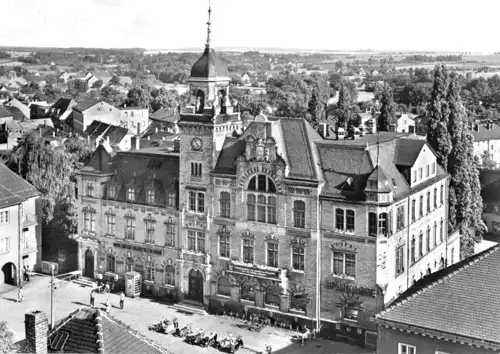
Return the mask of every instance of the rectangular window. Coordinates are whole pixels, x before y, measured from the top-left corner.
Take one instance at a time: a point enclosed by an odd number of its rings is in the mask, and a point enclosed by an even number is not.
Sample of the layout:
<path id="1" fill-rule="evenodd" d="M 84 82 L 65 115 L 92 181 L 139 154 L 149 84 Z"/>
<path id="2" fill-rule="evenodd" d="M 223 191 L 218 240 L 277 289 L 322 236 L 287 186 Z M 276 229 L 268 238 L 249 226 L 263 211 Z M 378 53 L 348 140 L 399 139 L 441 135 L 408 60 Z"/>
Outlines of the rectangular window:
<path id="1" fill-rule="evenodd" d="M 243 239 L 243 259 L 244 263 L 254 263 L 254 240 L 252 239 Z"/>
<path id="2" fill-rule="evenodd" d="M 305 203 L 302 201 L 295 201 L 294 203 L 293 216 L 294 223 L 294 227 L 301 228 L 305 228 Z"/>
<path id="3" fill-rule="evenodd" d="M 426 168 L 426 177 L 429 177 L 430 171 L 430 165 L 427 165 Z"/>
<path id="4" fill-rule="evenodd" d="M 93 183 L 87 183 L 87 188 L 86 193 L 87 191 L 86 196 L 89 197 L 94 197 L 94 187 Z"/>
<path id="5" fill-rule="evenodd" d="M 419 168 L 419 179 L 422 179 L 423 177 L 423 167 Z"/>
<path id="6" fill-rule="evenodd" d="M 150 204 L 155 204 L 155 191 L 153 190 L 148 190 L 147 193 L 147 203 Z"/>
<path id="7" fill-rule="evenodd" d="M 398 354 L 416 354 L 416 348 L 415 346 L 407 345 L 409 344 L 398 343 Z"/>
<path id="8" fill-rule="evenodd" d="M 177 206 L 176 205 L 176 193 L 174 192 L 169 192 L 168 195 L 168 206 L 173 207 Z"/>
<path id="9" fill-rule="evenodd" d="M 344 275 L 352 277 L 355 277 L 355 254 L 353 253 L 340 252 L 334 251 L 333 254 L 333 273 L 336 275 Z"/>
<path id="10" fill-rule="evenodd" d="M 266 208 L 267 204 L 266 201 L 266 197 L 263 195 L 259 195 L 257 199 L 258 203 L 257 204 L 257 221 L 265 223 L 266 221 Z"/>
<path id="11" fill-rule="evenodd" d="M 153 244 L 155 243 L 155 239 L 154 232 L 155 232 L 154 223 L 152 222 L 146 222 L 146 228 L 145 243 Z"/>
<path id="12" fill-rule="evenodd" d="M 351 233 L 355 232 L 355 214 L 354 210 L 348 210 L 350 209 L 346 210 L 346 231 Z"/>
<path id="13" fill-rule="evenodd" d="M 109 185 L 108 188 L 108 198 L 114 199 L 117 198 L 117 186 L 115 185 Z"/>
<path id="14" fill-rule="evenodd" d="M 436 164 L 434 161 L 432 164 L 432 174 L 435 174 L 436 172 Z"/>
<path id="15" fill-rule="evenodd" d="M 370 212 L 368 216 L 368 232 L 369 236 L 377 236 L 378 226 L 378 222 L 376 213 Z"/>
<path id="16" fill-rule="evenodd" d="M 224 234 L 219 236 L 219 256 L 223 258 L 229 258 L 230 256 L 230 236 L 226 234 Z"/>
<path id="17" fill-rule="evenodd" d="M 106 215 L 106 233 L 109 235 L 114 236 L 116 233 L 116 219 L 115 215 Z"/>
<path id="18" fill-rule="evenodd" d="M 402 247 L 400 247 L 396 249 L 396 275 L 398 275 L 404 272 L 404 248 Z"/>
<path id="19" fill-rule="evenodd" d="M 418 244 L 419 252 L 419 257 L 421 258 L 423 255 L 423 234 L 424 233 L 420 232 L 419 237 L 419 246 Z"/>
<path id="20" fill-rule="evenodd" d="M 10 239 L 11 238 L 8 237 L 0 239 L 0 254 L 5 253 L 11 252 L 10 251 Z"/>
<path id="21" fill-rule="evenodd" d="M 402 205 L 398 207 L 396 212 L 397 214 L 397 231 L 404 229 L 405 225 L 405 210 L 404 205 Z"/>
<path id="22" fill-rule="evenodd" d="M 420 197 L 419 209 L 419 213 L 420 217 L 423 217 L 424 213 L 424 197 L 422 194 Z"/>
<path id="23" fill-rule="evenodd" d="M 146 275 L 146 280 L 149 281 L 154 282 L 155 278 L 155 273 L 156 269 L 155 268 L 155 264 L 152 262 L 148 262 L 146 265 L 146 272 L 145 277 Z"/>
<path id="24" fill-rule="evenodd" d="M 417 172 L 415 169 L 413 172 L 413 182 L 416 182 L 417 180 Z"/>
<path id="25" fill-rule="evenodd" d="M 438 206 L 437 199 L 437 188 L 434 188 L 434 208 L 435 210 Z"/>
<path id="26" fill-rule="evenodd" d="M 126 221 L 126 226 L 125 239 L 132 240 L 136 239 L 135 238 L 135 219 L 129 218 L 127 218 Z"/>
<path id="27" fill-rule="evenodd" d="M 202 175 L 202 164 L 197 162 L 191 162 L 191 176 L 194 177 L 201 177 Z"/>
<path id="28" fill-rule="evenodd" d="M 277 243 L 269 242 L 271 243 L 267 243 L 267 264 L 268 266 L 277 268 L 278 266 L 278 245 Z"/>
<path id="29" fill-rule="evenodd" d="M 431 211 L 431 193 L 429 190 L 427 193 L 427 213 L 430 213 Z"/>
<path id="30" fill-rule="evenodd" d="M 202 231 L 193 231 L 189 230 L 188 233 L 188 250 L 192 251 L 193 252 L 201 253 L 205 252 L 205 233 Z"/>
<path id="31" fill-rule="evenodd" d="M 96 217 L 95 213 L 87 212 L 85 212 L 84 215 L 84 231 L 91 232 L 95 232 L 96 230 Z"/>
<path id="32" fill-rule="evenodd" d="M 221 192 L 220 195 L 220 216 L 229 218 L 230 216 L 231 202 L 231 196 L 229 192 Z"/>
<path id="33" fill-rule="evenodd" d="M 133 188 L 128 188 L 127 191 L 127 200 L 130 201 L 135 201 L 135 189 Z"/>
<path id="34" fill-rule="evenodd" d="M 22 232 L 21 244 L 23 248 L 28 248 L 28 238 L 27 233 L 28 229 L 26 228 L 27 229 L 23 229 Z"/>
<path id="35" fill-rule="evenodd" d="M 251 194 L 249 194 L 247 198 L 247 219 L 250 221 L 255 221 L 256 219 L 256 202 L 255 195 Z"/>
<path id="36" fill-rule="evenodd" d="M 204 203 L 205 205 L 204 193 L 199 193 L 201 192 L 197 193 L 197 204 L 198 202 L 197 211 L 200 213 L 204 213 Z"/>
<path id="37" fill-rule="evenodd" d="M 292 266 L 294 270 L 297 270 L 304 271 L 304 263 L 305 265 L 304 258 L 305 251 L 304 247 L 297 246 L 293 246 L 295 247 L 292 247 Z"/>
<path id="38" fill-rule="evenodd" d="M 165 269 L 165 284 L 174 286 L 175 284 L 175 268 L 172 266 L 166 266 Z"/>
<path id="39" fill-rule="evenodd" d="M 335 212 L 335 229 L 339 231 L 344 231 L 345 224 L 344 215 L 344 210 L 339 208 L 337 208 Z"/>
<path id="40" fill-rule="evenodd" d="M 9 211 L 2 211 L 4 212 L 0 212 L 0 225 L 8 224 L 9 223 L 10 217 Z"/>
<path id="41" fill-rule="evenodd" d="M 175 225 L 173 224 L 165 224 L 165 246 L 171 247 L 175 247 Z"/>
<path id="42" fill-rule="evenodd" d="M 189 210 L 191 211 L 195 211 L 196 213 L 196 192 L 192 191 L 190 191 L 189 194 Z"/>

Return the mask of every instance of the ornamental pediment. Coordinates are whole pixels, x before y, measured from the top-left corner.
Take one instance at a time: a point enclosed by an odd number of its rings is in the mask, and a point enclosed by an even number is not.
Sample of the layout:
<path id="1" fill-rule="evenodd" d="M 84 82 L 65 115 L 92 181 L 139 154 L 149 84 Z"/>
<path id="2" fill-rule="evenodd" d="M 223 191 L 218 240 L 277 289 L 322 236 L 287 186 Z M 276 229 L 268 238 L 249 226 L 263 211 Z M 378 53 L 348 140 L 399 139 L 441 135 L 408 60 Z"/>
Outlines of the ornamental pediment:
<path id="1" fill-rule="evenodd" d="M 342 242 L 336 242 L 331 245 L 331 249 L 337 251 L 357 252 L 357 247 L 350 243 L 345 241 L 340 241 Z"/>

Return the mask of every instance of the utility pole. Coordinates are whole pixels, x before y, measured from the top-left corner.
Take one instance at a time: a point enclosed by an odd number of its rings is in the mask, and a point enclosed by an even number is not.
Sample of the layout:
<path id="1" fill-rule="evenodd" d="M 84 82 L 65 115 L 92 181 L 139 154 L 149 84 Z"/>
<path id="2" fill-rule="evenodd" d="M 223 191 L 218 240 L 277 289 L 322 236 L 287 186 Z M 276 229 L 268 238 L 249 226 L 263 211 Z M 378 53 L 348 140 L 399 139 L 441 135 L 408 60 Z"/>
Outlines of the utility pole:
<path id="1" fill-rule="evenodd" d="M 54 299 L 54 291 L 56 287 L 55 286 L 55 264 L 51 264 L 51 280 L 50 284 L 51 288 L 51 328 L 53 331 L 54 327 L 55 316 Z"/>
<path id="2" fill-rule="evenodd" d="M 18 206 L 18 260 L 17 279 L 18 287 L 21 288 L 22 286 L 22 280 L 21 261 L 22 257 L 21 253 L 22 249 L 21 245 L 22 239 L 22 227 L 23 207 L 23 203 L 21 202 Z"/>

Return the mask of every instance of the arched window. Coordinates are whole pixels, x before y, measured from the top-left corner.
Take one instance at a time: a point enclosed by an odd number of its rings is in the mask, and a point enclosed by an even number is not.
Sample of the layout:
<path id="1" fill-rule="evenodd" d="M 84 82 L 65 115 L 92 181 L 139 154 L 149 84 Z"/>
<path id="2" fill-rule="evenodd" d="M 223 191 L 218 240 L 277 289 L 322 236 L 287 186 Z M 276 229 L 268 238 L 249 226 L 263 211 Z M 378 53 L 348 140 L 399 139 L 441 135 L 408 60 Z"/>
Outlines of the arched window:
<path id="1" fill-rule="evenodd" d="M 431 193 L 429 190 L 427 193 L 427 213 L 430 213 L 431 211 Z"/>
<path id="2" fill-rule="evenodd" d="M 247 281 L 241 284 L 241 290 L 240 288 L 241 293 L 240 295 L 241 299 L 243 299 L 249 301 L 255 301 L 255 286 L 256 285 L 251 282 Z"/>
<path id="3" fill-rule="evenodd" d="M 265 304 L 276 306 L 280 306 L 280 287 L 276 285 L 271 285 L 266 288 L 265 295 Z"/>
<path id="4" fill-rule="evenodd" d="M 220 192 L 220 216 L 229 218 L 230 216 L 231 202 L 231 196 L 229 192 Z"/>
<path id="5" fill-rule="evenodd" d="M 437 202 L 437 196 L 438 192 L 437 188 L 434 188 L 434 208 L 436 209 L 438 205 Z"/>
<path id="6" fill-rule="evenodd" d="M 444 203 L 444 185 L 441 185 L 440 190 L 440 204 L 443 205 Z"/>
<path id="7" fill-rule="evenodd" d="M 168 285 L 174 286 L 175 284 L 175 269 L 172 265 L 168 265 L 166 266 L 165 267 L 165 272 L 164 270 L 165 276 L 164 283 Z"/>
<path id="8" fill-rule="evenodd" d="M 411 203 L 411 208 L 412 222 L 414 222 L 416 217 L 416 201 L 414 198 Z"/>
<path id="9" fill-rule="evenodd" d="M 415 244 L 416 242 L 414 234 L 412 237 L 411 244 L 410 256 L 411 258 L 411 263 L 414 263 L 415 261 Z"/>
<path id="10" fill-rule="evenodd" d="M 250 180 L 248 186 L 248 190 L 266 192 L 272 193 L 276 193 L 276 188 L 274 183 L 271 178 L 265 175 L 259 174 L 260 175 L 253 176 Z"/>
<path id="11" fill-rule="evenodd" d="M 335 212 L 335 218 L 336 222 L 335 226 L 336 230 L 342 231 L 346 230 L 345 229 L 344 210 L 340 208 L 337 208 Z"/>
<path id="12" fill-rule="evenodd" d="M 373 212 L 369 212 L 368 217 L 368 232 L 369 236 L 377 236 L 377 227 L 378 225 L 377 214 Z"/>
<path id="13" fill-rule="evenodd" d="M 441 244 L 444 240 L 444 236 L 443 233 L 444 232 L 443 227 L 444 223 L 442 218 L 440 222 L 440 242 Z"/>
<path id="14" fill-rule="evenodd" d="M 423 255 L 423 233 L 424 232 L 420 231 L 419 238 L 419 246 L 418 244 L 419 252 L 419 257 L 422 257 Z"/>
<path id="15" fill-rule="evenodd" d="M 431 246 L 431 231 L 430 227 L 427 228 L 426 237 L 426 246 L 427 252 L 430 252 Z"/>
<path id="16" fill-rule="evenodd" d="M 127 257 L 126 259 L 125 266 L 125 272 L 129 272 L 134 270 L 133 269 L 134 263 L 132 258 L 131 257 Z"/>
<path id="17" fill-rule="evenodd" d="M 217 294 L 219 295 L 231 297 L 231 288 L 232 287 L 230 279 L 226 276 L 222 276 L 218 279 Z"/>
<path id="18" fill-rule="evenodd" d="M 114 273 L 115 271 L 115 256 L 111 254 L 107 254 L 106 257 L 106 267 L 107 271 Z"/>
<path id="19" fill-rule="evenodd" d="M 294 203 L 293 215 L 294 217 L 294 227 L 301 228 L 305 228 L 305 203 L 304 201 L 296 200 Z"/>
<path id="20" fill-rule="evenodd" d="M 435 221 L 434 225 L 433 234 L 433 243 L 435 247 L 438 243 L 436 242 L 438 242 L 437 237 L 437 224 Z"/>
<path id="21" fill-rule="evenodd" d="M 420 197 L 419 213 L 420 217 L 423 217 L 424 213 L 424 197 L 422 194 Z"/>

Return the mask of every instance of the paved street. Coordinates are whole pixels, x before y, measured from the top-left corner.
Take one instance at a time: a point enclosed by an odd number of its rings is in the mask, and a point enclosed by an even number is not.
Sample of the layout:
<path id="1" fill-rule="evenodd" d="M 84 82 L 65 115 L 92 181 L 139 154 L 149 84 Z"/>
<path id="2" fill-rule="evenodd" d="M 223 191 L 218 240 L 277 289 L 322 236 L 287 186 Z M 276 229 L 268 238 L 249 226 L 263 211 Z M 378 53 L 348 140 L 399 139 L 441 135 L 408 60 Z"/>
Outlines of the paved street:
<path id="1" fill-rule="evenodd" d="M 131 299 L 127 298 L 125 302 L 125 310 L 113 308 L 111 312 L 112 316 L 125 323 L 158 343 L 171 352 L 176 353 L 221 353 L 214 348 L 201 348 L 184 343 L 181 339 L 168 335 L 159 334 L 147 330 L 147 325 L 159 322 L 163 318 L 169 318 L 178 317 L 181 326 L 193 321 L 193 329 L 200 328 L 210 331 L 214 330 L 221 336 L 231 333 L 235 336 L 242 335 L 245 345 L 260 350 L 264 350 L 266 344 L 272 344 L 273 353 L 300 353 L 304 352 L 316 354 L 337 353 L 368 353 L 370 352 L 353 346 L 326 340 L 315 340 L 307 342 L 304 347 L 290 342 L 290 333 L 280 329 L 266 328 L 257 333 L 238 328 L 235 320 L 210 315 L 205 316 L 181 314 L 167 306 L 149 299 Z M 0 300 L 0 319 L 7 320 L 10 330 L 14 332 L 15 341 L 20 341 L 24 339 L 24 313 L 33 310 L 41 310 L 45 312 L 50 320 L 50 296 L 49 277 L 37 276 L 29 283 L 24 286 L 25 299 L 23 303 L 16 303 L 17 291 L 11 291 L 3 294 Z M 89 299 L 89 288 L 83 288 L 73 283 L 65 283 L 56 290 L 55 306 L 57 319 L 64 317 L 81 306 L 87 306 Z M 96 305 L 101 303 L 108 297 L 114 306 L 118 306 L 119 300 L 118 295 L 112 294 L 107 296 L 98 294 L 96 298 Z M 241 353 L 252 352 L 249 350 L 242 350 Z"/>

